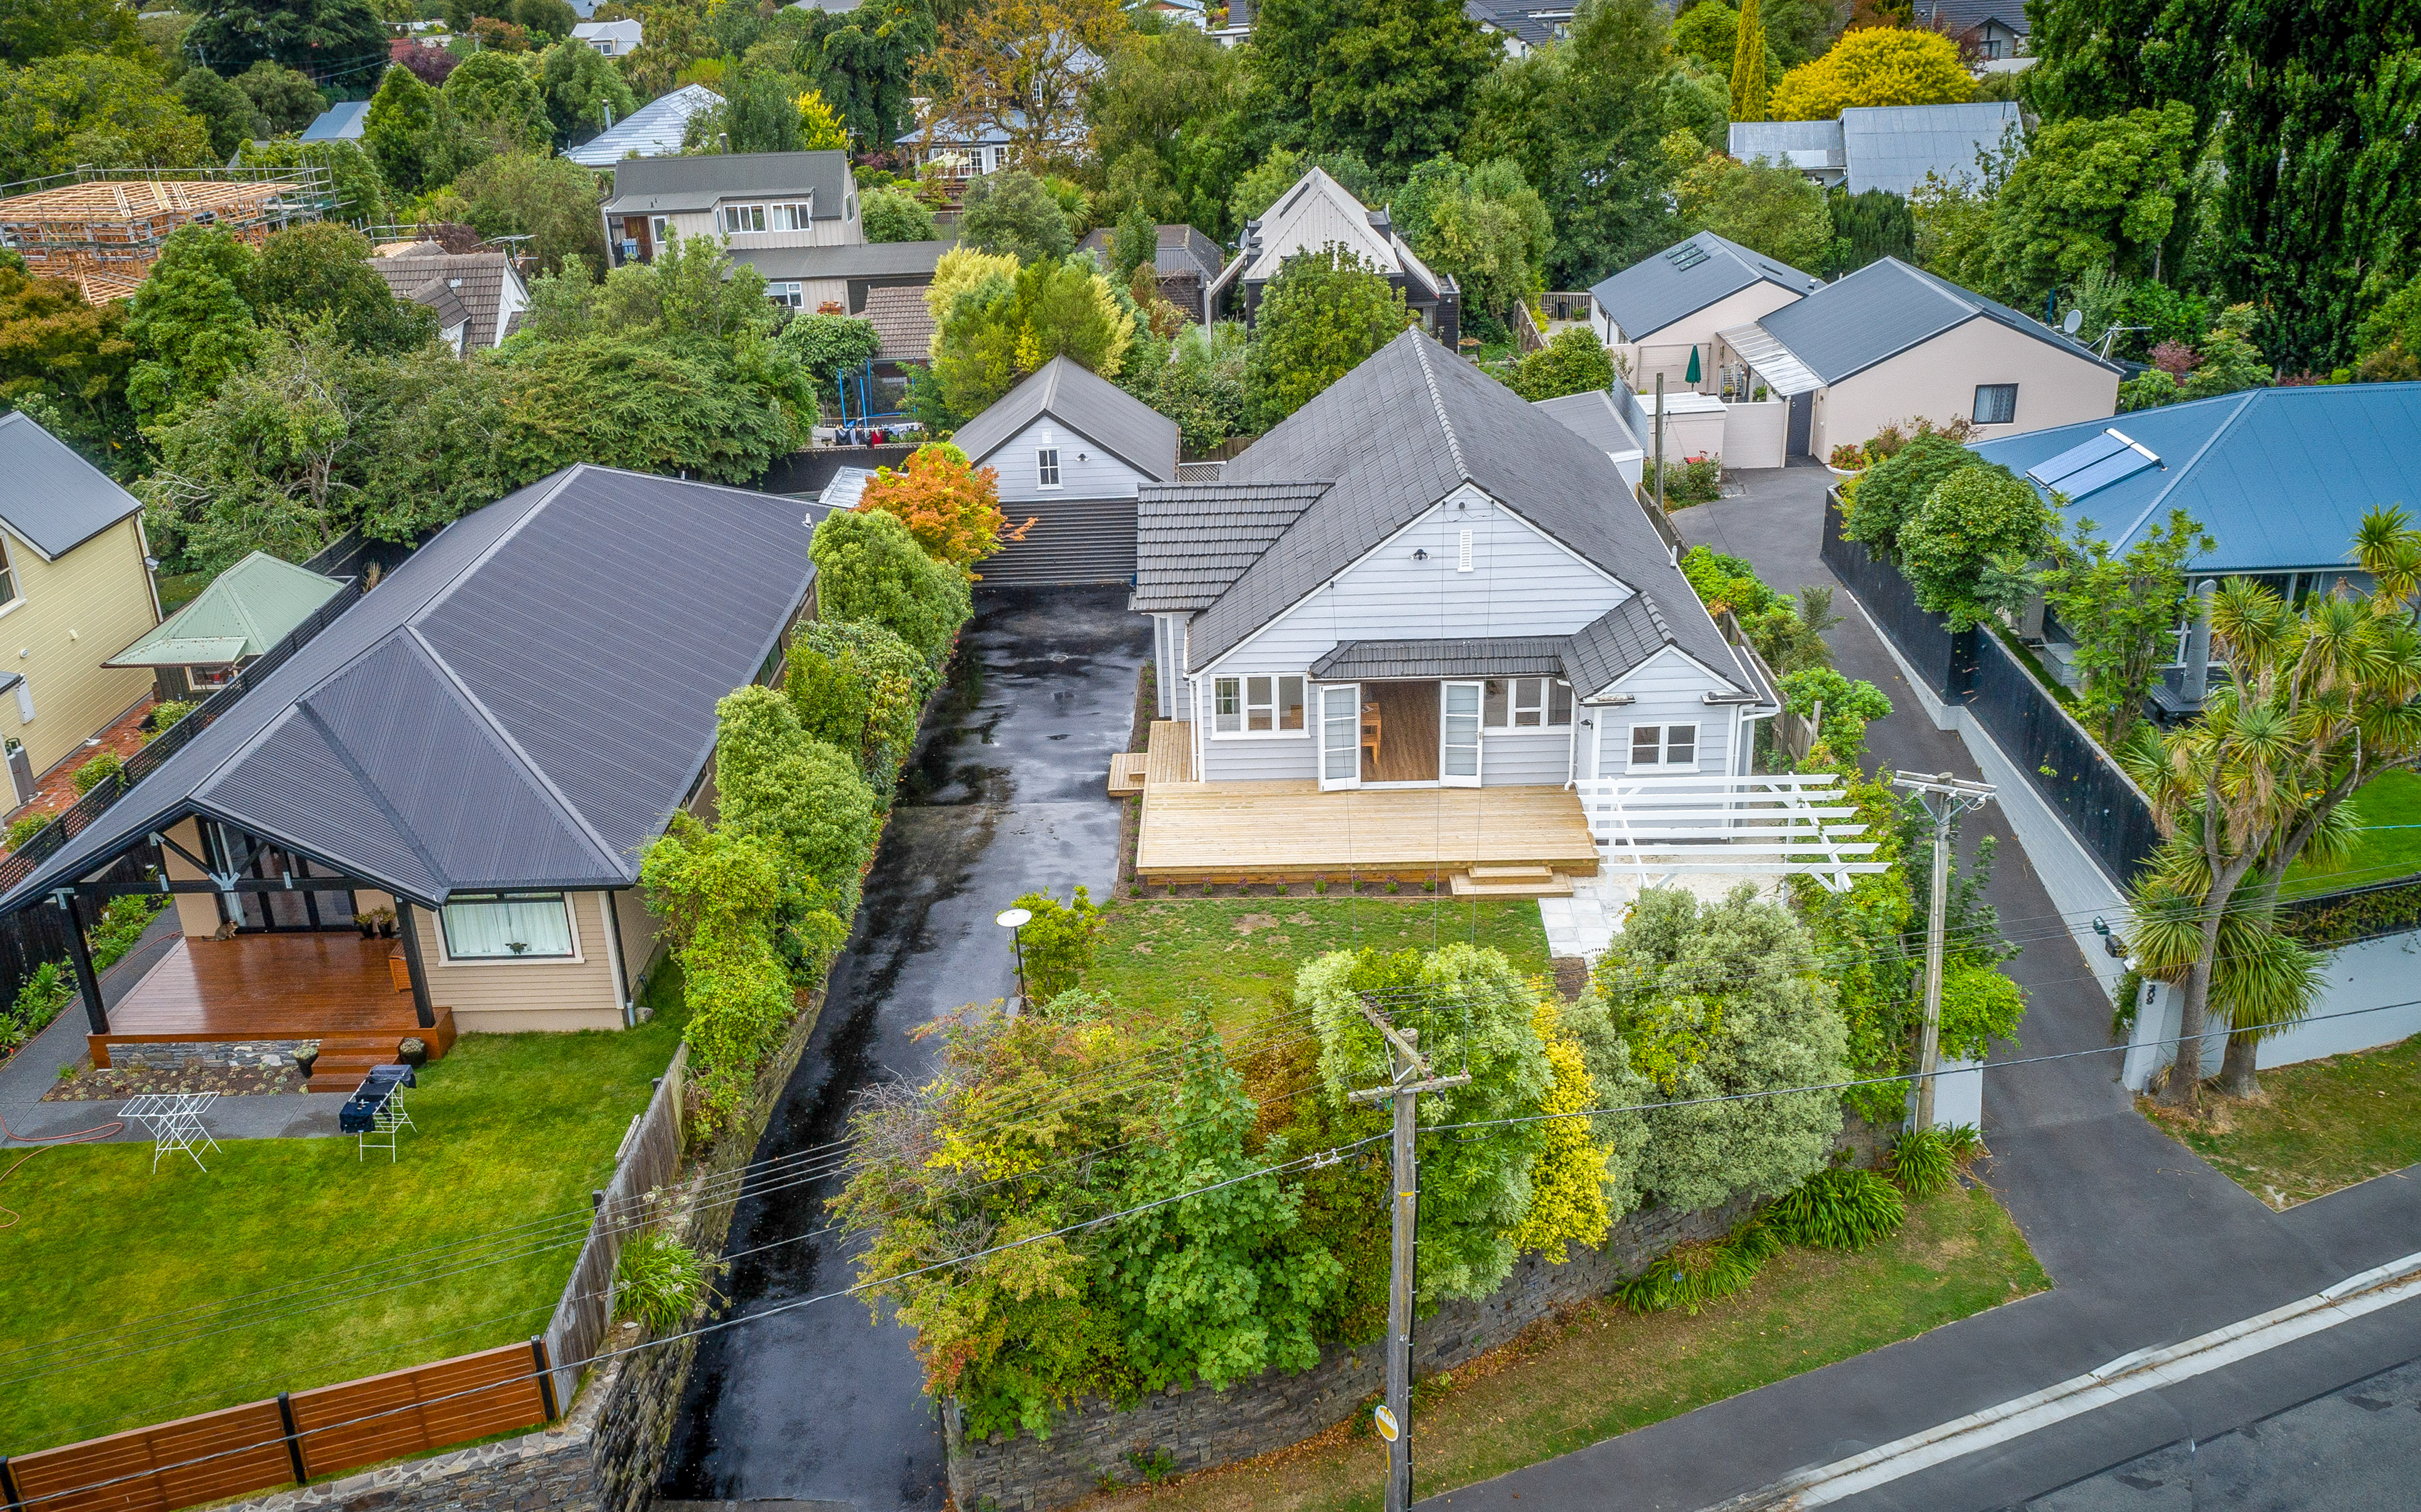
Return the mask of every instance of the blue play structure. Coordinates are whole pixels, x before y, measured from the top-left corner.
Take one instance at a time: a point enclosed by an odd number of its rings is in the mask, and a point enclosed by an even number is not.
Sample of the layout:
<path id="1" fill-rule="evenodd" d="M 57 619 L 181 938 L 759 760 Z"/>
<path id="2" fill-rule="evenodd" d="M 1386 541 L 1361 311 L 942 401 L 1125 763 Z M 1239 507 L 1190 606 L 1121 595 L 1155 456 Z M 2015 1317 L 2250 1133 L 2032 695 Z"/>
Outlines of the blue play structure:
<path id="1" fill-rule="evenodd" d="M 879 426 L 887 430 L 900 428 L 884 422 L 907 422 L 906 412 L 895 409 L 876 410 L 877 396 L 883 393 L 872 371 L 872 361 L 868 358 L 859 369 L 843 369 L 836 376 L 840 415 L 837 429 L 843 444 L 868 444 L 868 433 Z"/>

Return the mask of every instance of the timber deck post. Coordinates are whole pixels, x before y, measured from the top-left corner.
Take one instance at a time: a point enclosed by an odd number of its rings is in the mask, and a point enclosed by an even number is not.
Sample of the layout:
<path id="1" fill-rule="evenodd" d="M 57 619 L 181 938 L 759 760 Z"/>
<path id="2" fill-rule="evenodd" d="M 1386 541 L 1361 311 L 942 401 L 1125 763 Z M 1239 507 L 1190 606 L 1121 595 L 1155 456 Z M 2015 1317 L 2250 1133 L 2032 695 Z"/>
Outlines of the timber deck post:
<path id="1" fill-rule="evenodd" d="M 418 1026 L 426 1030 L 436 1026 L 430 990 L 425 972 L 413 905 L 398 895 L 395 899 L 398 927 L 398 931 L 404 952 Z"/>
<path id="2" fill-rule="evenodd" d="M 55 895 L 55 901 L 65 912 L 68 923 L 70 956 L 80 993 L 86 1011 L 90 1033 L 104 1036 L 110 1032 L 106 1010 L 102 1000 L 83 924 L 82 912 L 76 896 L 71 891 Z"/>

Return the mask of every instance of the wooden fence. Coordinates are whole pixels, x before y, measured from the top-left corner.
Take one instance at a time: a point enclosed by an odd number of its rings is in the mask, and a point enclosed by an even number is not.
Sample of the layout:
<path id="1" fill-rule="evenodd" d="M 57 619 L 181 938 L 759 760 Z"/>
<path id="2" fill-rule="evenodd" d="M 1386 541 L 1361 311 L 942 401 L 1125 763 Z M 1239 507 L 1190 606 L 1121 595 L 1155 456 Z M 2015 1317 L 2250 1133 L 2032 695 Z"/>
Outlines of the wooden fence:
<path id="1" fill-rule="evenodd" d="M 664 1192 L 677 1174 L 681 1152 L 682 1094 L 687 1051 L 685 1043 L 678 1049 L 644 1113 L 634 1118 L 625 1135 L 613 1177 L 598 1196 L 596 1217 L 543 1337 L 554 1366 L 554 1389 L 557 1401 L 570 1403 L 577 1393 L 579 1363 L 591 1358 L 602 1344 L 614 1316 L 613 1283 L 623 1243 L 654 1221 L 662 1209 Z"/>

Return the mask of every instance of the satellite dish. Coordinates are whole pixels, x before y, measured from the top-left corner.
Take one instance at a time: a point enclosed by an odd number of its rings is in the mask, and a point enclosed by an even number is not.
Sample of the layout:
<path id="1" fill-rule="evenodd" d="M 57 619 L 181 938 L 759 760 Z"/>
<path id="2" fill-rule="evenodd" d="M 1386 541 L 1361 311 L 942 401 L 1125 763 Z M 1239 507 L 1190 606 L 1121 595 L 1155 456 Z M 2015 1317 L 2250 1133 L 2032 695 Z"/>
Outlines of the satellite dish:
<path id="1" fill-rule="evenodd" d="M 2083 322 L 2083 316 L 2081 308 L 2070 308 L 2062 323 L 2063 331 L 2071 335 L 2077 334 Z"/>

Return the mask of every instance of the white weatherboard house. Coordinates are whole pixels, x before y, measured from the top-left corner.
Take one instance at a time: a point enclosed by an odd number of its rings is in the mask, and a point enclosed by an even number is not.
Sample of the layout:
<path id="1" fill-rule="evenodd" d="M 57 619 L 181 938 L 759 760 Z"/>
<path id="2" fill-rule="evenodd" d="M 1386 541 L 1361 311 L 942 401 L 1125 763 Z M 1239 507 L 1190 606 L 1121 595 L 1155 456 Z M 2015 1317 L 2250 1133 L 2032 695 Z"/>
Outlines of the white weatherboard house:
<path id="1" fill-rule="evenodd" d="M 1133 607 L 1153 616 L 1159 713 L 1145 771 L 1136 872 L 1145 881 L 1362 875 L 1453 880 L 1456 891 L 1570 892 L 1570 878 L 1596 874 L 1601 854 L 1637 860 L 1647 840 L 1725 841 L 1745 803 L 1802 781 L 1750 776 L 1751 724 L 1777 712 L 1777 695 L 1753 654 L 1730 645 L 1686 582 L 1606 452 L 1419 333 L 1407 331 L 1229 462 L 1217 482 L 1144 488 Z M 1796 818 L 1775 812 L 1773 851 L 1803 854 L 1793 828 L 1812 821 L 1803 803 Z M 1645 824 L 1640 795 L 1691 795 L 1669 823 Z M 1724 862 L 1658 863 L 1658 872 L 1739 868 L 1731 842 Z"/>
<path id="2" fill-rule="evenodd" d="M 951 437 L 974 464 L 995 469 L 1002 509 L 1012 529 L 1024 525 L 1023 534 L 978 569 L 986 585 L 1127 583 L 1136 567 L 1136 500 L 1141 488 L 1176 479 L 1179 434 L 1179 425 L 1065 355 L 1045 364 Z"/>

